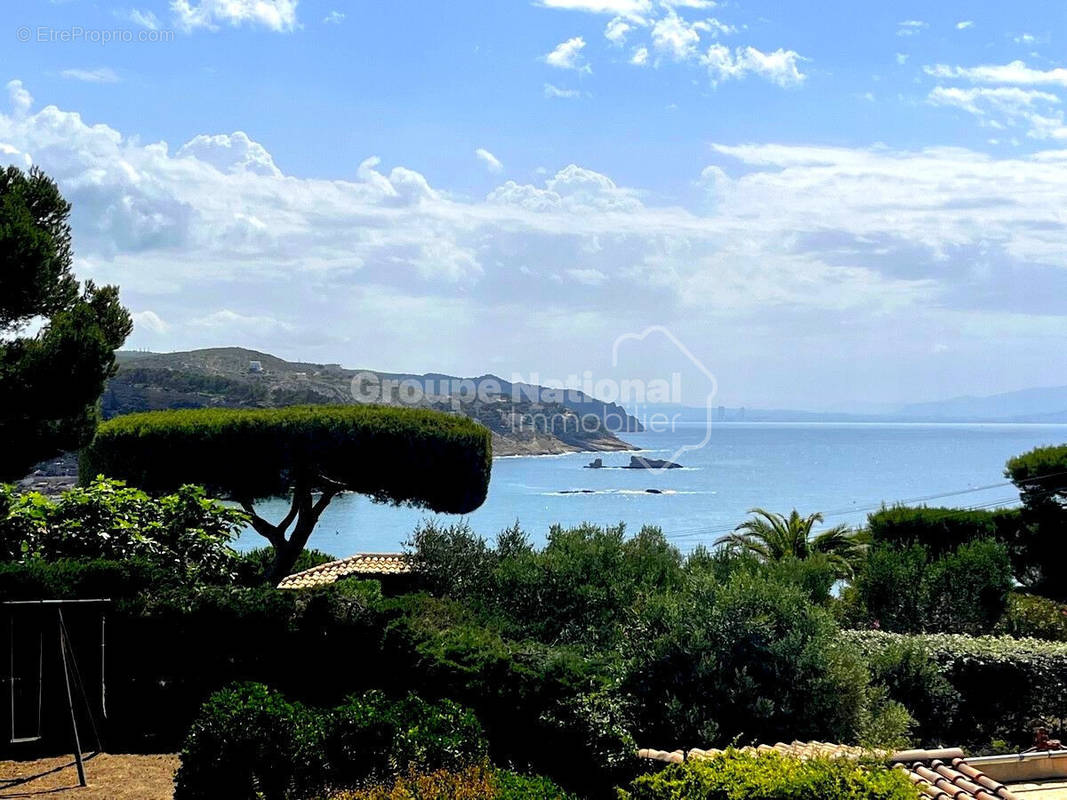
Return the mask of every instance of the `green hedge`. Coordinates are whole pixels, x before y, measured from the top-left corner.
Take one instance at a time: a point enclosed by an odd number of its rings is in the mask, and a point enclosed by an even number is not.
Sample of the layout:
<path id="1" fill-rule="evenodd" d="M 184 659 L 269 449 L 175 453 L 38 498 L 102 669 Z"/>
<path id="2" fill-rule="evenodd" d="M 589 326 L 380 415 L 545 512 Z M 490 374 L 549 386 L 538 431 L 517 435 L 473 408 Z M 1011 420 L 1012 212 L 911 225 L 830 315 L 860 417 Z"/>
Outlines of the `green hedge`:
<path id="1" fill-rule="evenodd" d="M 917 800 L 919 793 L 903 771 L 875 763 L 861 763 L 852 759 L 832 758 L 801 759 L 776 753 L 751 754 L 731 749 L 719 756 L 672 765 L 659 772 L 638 777 L 626 791 L 619 791 L 620 800 L 829 800 Z"/>
<path id="2" fill-rule="evenodd" d="M 148 491 L 166 491 L 193 482 L 221 495 L 254 499 L 287 494 L 297 476 L 311 488 L 330 488 L 334 482 L 380 501 L 421 505 L 440 512 L 467 513 L 485 501 L 491 469 L 491 435 L 489 430 L 466 418 L 429 410 L 367 406 L 311 406 L 268 409 L 195 409 L 141 413 L 118 417 L 102 424 L 92 445 L 83 452 L 80 472 L 83 482 L 100 474 L 120 478 Z"/>
<path id="3" fill-rule="evenodd" d="M 377 691 L 351 697 L 340 707 L 322 710 L 294 702 L 261 684 L 240 684 L 216 693 L 204 704 L 187 737 L 175 783 L 175 800 L 205 800 L 261 797 L 265 800 L 288 800 L 313 796 L 324 786 L 352 786 L 370 779 L 380 780 L 413 769 L 427 770 L 460 768 L 485 758 L 486 746 L 478 720 L 469 712 L 450 702 L 430 704 L 412 695 L 394 700 Z"/>
<path id="4" fill-rule="evenodd" d="M 905 635 L 876 631 L 843 631 L 843 639 L 856 645 L 871 659 L 893 648 L 918 648 L 931 660 L 959 698 L 955 709 L 950 702 L 941 709 L 929 709 L 927 713 L 954 718 L 940 731 L 942 741 L 924 744 L 976 745 L 983 747 L 995 740 L 1002 740 L 1014 746 L 1032 745 L 1034 720 L 1052 721 L 1067 718 L 1067 643 L 997 636 L 974 637 L 957 634 L 927 634 Z"/>
<path id="5" fill-rule="evenodd" d="M 1006 466 L 1006 475 L 1020 488 L 1028 505 L 1036 505 L 1046 501 L 1056 500 L 1063 502 L 1067 497 L 1067 444 L 1055 446 L 1040 447 L 1010 459 Z"/>
<path id="6" fill-rule="evenodd" d="M 896 506 L 882 509 L 868 516 L 868 529 L 873 541 L 903 546 L 921 544 L 937 555 L 954 550 L 963 544 L 979 539 L 994 539 L 1004 542 L 1012 542 L 1021 524 L 1021 512 L 1017 509 L 985 510 L 969 510 L 941 507 L 919 507 Z"/>

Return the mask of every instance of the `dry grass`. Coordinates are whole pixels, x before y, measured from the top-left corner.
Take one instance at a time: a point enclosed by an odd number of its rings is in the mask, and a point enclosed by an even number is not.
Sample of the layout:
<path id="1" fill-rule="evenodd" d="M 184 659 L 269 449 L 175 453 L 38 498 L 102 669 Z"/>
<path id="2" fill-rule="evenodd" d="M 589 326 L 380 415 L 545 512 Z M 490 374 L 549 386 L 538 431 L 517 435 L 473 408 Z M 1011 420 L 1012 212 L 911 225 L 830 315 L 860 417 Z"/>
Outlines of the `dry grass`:
<path id="1" fill-rule="evenodd" d="M 22 762 L 0 761 L 0 798 L 40 798 L 44 800 L 149 800 L 173 800 L 173 777 L 179 763 L 177 755 L 122 755 L 100 754 L 86 761 L 87 788 L 78 787 L 77 772 L 71 756 Z"/>

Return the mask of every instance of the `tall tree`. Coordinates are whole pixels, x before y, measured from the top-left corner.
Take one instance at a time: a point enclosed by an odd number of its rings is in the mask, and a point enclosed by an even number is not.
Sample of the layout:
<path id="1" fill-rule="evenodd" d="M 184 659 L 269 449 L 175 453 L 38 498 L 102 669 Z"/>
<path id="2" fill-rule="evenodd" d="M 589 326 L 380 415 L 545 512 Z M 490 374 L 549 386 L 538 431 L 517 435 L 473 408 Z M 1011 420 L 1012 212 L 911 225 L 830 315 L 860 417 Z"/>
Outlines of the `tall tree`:
<path id="1" fill-rule="evenodd" d="M 55 182 L 36 167 L 26 173 L 13 166 L 0 171 L 0 443 L 0 481 L 19 479 L 38 461 L 84 446 L 91 439 L 98 421 L 97 403 L 106 381 L 115 372 L 115 352 L 133 329 L 130 315 L 120 304 L 116 286 L 97 287 L 89 280 L 82 287 L 72 273 L 70 205 L 62 196 Z"/>
<path id="2" fill-rule="evenodd" d="M 802 517 L 795 508 L 788 517 L 759 508 L 750 510 L 753 517 L 737 526 L 734 532 L 722 537 L 715 542 L 749 552 L 766 561 L 774 561 L 792 557 L 801 560 L 818 555 L 825 556 L 840 577 L 849 577 L 863 548 L 861 538 L 844 524 L 813 534 L 814 526 L 824 520 L 821 512 Z"/>
<path id="3" fill-rule="evenodd" d="M 92 445 L 83 452 L 80 478 L 85 482 L 100 474 L 125 480 L 146 491 L 172 491 L 188 483 L 201 484 L 217 495 L 237 501 L 249 513 L 253 528 L 273 545 L 275 557 L 268 577 L 276 580 L 286 576 L 304 548 L 325 508 L 339 492 L 358 492 L 380 502 L 417 506 L 445 513 L 467 513 L 480 506 L 486 497 L 491 469 L 491 432 L 467 418 L 434 411 L 370 406 L 315 406 L 271 409 L 197 409 L 141 413 L 117 417 L 101 425 Z M 291 500 L 289 511 L 278 523 L 267 520 L 256 511 L 257 500 L 284 496 Z"/>

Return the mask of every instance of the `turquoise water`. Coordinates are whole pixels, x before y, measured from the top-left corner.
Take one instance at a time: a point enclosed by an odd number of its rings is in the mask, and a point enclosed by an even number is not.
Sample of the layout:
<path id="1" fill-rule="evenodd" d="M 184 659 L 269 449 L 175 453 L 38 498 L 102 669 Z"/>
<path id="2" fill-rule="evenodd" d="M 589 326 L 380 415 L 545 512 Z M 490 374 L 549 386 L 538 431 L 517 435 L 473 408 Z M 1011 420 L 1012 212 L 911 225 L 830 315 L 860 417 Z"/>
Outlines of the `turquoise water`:
<path id="1" fill-rule="evenodd" d="M 1034 446 L 1067 442 L 1067 425 L 957 424 L 716 423 L 706 446 L 676 457 L 687 469 L 656 472 L 614 469 L 582 469 L 596 454 L 495 459 L 487 503 L 466 518 L 476 531 L 489 538 L 518 520 L 535 541 L 542 541 L 552 523 L 569 525 L 587 521 L 602 524 L 626 523 L 632 531 L 644 524 L 658 525 L 684 552 L 701 543 L 709 543 L 744 519 L 748 509 L 758 505 L 774 511 L 824 512 L 828 523 L 862 523 L 868 511 L 884 503 L 930 498 L 928 503 L 983 508 L 1017 503 L 1017 493 L 1002 477 L 1005 460 Z M 365 551 L 395 551 L 420 520 L 435 516 L 422 510 L 377 505 L 358 495 L 336 497 L 321 519 L 309 545 L 340 556 Z M 683 424 L 670 433 L 629 434 L 625 438 L 656 458 L 671 458 L 680 447 L 700 443 L 706 431 L 703 424 Z M 288 505 L 280 500 L 262 504 L 260 513 L 269 518 L 281 518 Z M 241 548 L 259 547 L 266 541 L 249 530 L 238 540 Z M 627 464 L 629 453 L 601 453 L 605 465 Z M 461 518 L 443 515 L 436 519 L 453 523 Z M 564 490 L 592 490 L 588 493 L 561 494 Z M 646 493 L 652 487 L 663 494 Z"/>

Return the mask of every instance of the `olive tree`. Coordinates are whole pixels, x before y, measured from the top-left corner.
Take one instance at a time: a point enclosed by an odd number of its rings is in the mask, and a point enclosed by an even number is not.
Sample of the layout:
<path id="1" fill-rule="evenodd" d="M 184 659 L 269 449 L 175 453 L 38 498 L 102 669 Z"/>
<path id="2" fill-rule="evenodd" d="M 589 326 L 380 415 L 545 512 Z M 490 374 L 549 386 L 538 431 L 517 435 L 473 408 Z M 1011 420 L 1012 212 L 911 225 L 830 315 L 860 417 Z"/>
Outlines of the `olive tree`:
<path id="1" fill-rule="evenodd" d="M 250 516 L 252 527 L 274 546 L 274 559 L 268 578 L 284 578 L 299 556 L 327 505 L 340 492 L 358 492 L 380 502 L 421 507 L 440 513 L 469 513 L 485 501 L 491 469 L 491 431 L 464 417 L 428 410 L 371 406 L 314 406 L 271 409 L 196 409 L 140 413 L 118 417 L 101 425 L 93 442 L 82 454 L 81 479 L 87 481 L 100 474 L 125 480 L 147 491 L 169 492 L 189 483 L 200 484 L 217 495 L 237 501 Z M 270 497 L 291 497 L 289 512 L 278 522 L 270 522 L 256 512 L 255 502 Z"/>

